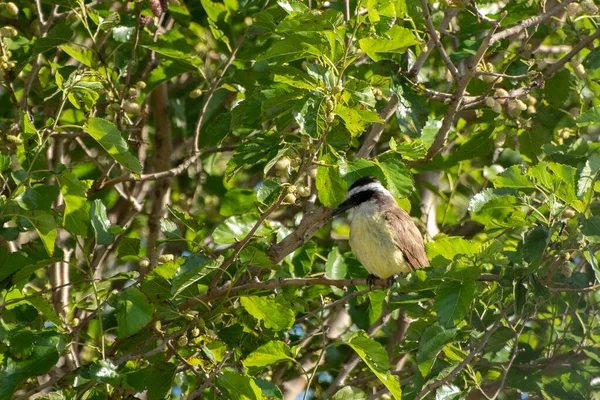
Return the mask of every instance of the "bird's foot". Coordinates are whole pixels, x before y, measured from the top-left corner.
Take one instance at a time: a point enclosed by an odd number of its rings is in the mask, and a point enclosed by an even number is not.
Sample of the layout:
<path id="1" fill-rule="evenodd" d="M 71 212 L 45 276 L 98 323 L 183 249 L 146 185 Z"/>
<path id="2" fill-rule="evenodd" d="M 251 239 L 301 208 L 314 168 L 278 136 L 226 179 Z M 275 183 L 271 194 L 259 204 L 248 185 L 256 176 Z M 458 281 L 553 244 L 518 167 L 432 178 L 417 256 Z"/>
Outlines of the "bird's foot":
<path id="1" fill-rule="evenodd" d="M 374 285 L 375 281 L 379 279 L 376 275 L 372 274 L 369 274 L 366 279 L 366 282 L 369 288 L 369 290 L 372 290 Z"/>
<path id="2" fill-rule="evenodd" d="M 389 277 L 388 277 L 386 281 L 388 287 L 391 288 L 396 281 L 398 277 L 398 275 L 393 275 Z"/>

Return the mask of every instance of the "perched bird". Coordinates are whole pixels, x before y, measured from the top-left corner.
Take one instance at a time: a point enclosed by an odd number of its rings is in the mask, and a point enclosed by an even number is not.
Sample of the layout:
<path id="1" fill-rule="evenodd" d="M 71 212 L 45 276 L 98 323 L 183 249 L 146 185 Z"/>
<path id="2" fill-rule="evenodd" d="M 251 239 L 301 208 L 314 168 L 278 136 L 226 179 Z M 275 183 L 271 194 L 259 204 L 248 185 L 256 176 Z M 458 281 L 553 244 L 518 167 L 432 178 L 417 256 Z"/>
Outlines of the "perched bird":
<path id="1" fill-rule="evenodd" d="M 424 243 L 420 232 L 408 214 L 399 207 L 391 193 L 373 176 L 359 178 L 349 189 L 345 200 L 333 211 L 332 215 L 336 216 L 348 210 L 351 222 L 349 243 L 354 254 L 370 274 L 371 281 L 376 277 L 384 279 L 392 277 L 397 274 L 409 272 L 430 264 L 424 250 Z"/>

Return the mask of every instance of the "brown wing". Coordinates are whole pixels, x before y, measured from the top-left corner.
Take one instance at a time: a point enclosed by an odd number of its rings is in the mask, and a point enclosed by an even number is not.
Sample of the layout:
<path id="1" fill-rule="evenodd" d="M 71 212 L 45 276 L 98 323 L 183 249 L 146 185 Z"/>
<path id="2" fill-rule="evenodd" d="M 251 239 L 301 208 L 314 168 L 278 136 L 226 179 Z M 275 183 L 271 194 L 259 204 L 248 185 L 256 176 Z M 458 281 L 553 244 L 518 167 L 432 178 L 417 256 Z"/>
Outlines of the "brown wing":
<path id="1" fill-rule="evenodd" d="M 398 247 L 402 252 L 406 260 L 413 270 L 430 265 L 425 252 L 423 239 L 421 234 L 409 215 L 399 207 L 392 207 L 392 210 L 386 212 L 385 217 L 392 227 L 395 236 L 395 240 Z"/>

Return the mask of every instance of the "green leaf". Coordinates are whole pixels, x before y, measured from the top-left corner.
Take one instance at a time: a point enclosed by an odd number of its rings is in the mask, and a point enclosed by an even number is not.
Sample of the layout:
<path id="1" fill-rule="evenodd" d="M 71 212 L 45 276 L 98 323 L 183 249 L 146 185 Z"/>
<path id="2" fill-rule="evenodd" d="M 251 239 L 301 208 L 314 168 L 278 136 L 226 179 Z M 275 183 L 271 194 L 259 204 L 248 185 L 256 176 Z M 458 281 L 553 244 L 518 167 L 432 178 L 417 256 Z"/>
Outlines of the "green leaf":
<path id="1" fill-rule="evenodd" d="M 333 112 L 342 118 L 348 131 L 352 134 L 353 137 L 359 135 L 373 122 L 381 122 L 379 115 L 375 112 L 361 109 L 357 107 L 351 108 L 338 103 Z"/>
<path id="2" fill-rule="evenodd" d="M 46 37 L 39 39 L 35 41 L 30 55 L 30 59 L 32 59 L 39 54 L 44 52 L 55 48 L 69 41 L 73 33 L 72 29 L 68 25 L 64 23 L 58 23 L 49 32 Z"/>
<path id="3" fill-rule="evenodd" d="M 223 371 L 217 375 L 216 384 L 225 395 L 227 399 L 236 400 L 261 400 L 263 399 L 260 387 L 255 382 L 250 376 L 240 374 L 230 371 Z"/>
<path id="4" fill-rule="evenodd" d="M 591 188 L 596 178 L 598 171 L 600 171 L 600 154 L 594 153 L 589 157 L 584 166 L 581 172 L 580 177 L 577 183 L 577 198 L 582 199 Z"/>
<path id="5" fill-rule="evenodd" d="M 394 53 L 403 54 L 408 47 L 418 44 L 419 42 L 410 30 L 396 25 L 395 25 L 379 38 L 364 38 L 359 40 L 359 47 L 375 62 L 379 61 L 384 58 L 379 54 L 384 53 Z"/>
<path id="6" fill-rule="evenodd" d="M 273 77 L 274 82 L 283 83 L 299 89 L 314 90 L 318 88 L 319 84 L 307 73 L 297 68 L 290 66 L 286 66 L 282 67 L 274 68 Z"/>
<path id="7" fill-rule="evenodd" d="M 262 367 L 280 362 L 286 360 L 293 360 L 290 349 L 287 344 L 279 341 L 271 341 L 261 346 L 249 354 L 243 362 L 244 367 Z"/>
<path id="8" fill-rule="evenodd" d="M 270 298 L 254 296 L 249 296 L 247 297 L 242 297 L 240 301 L 245 310 L 252 316 L 260 321 L 263 321 L 265 327 L 271 329 L 279 331 L 283 330 L 287 330 L 291 328 L 295 320 L 295 312 L 286 304 L 282 304 Z"/>
<path id="9" fill-rule="evenodd" d="M 600 105 L 598 105 L 588 110 L 579 116 L 575 121 L 576 125 L 580 127 L 589 126 L 595 126 L 600 124 Z"/>
<path id="10" fill-rule="evenodd" d="M 99 360 L 91 364 L 88 369 L 89 378 L 101 383 L 106 383 L 116 385 L 120 385 L 120 375 L 117 371 L 117 367 L 109 361 L 103 360 Z"/>
<path id="11" fill-rule="evenodd" d="M 327 153 L 323 160 L 325 163 L 337 165 L 332 166 L 320 166 L 317 168 L 316 183 L 316 187 L 318 191 L 318 195 L 319 199 L 324 206 L 331 208 L 335 207 L 344 201 L 347 188 L 346 181 L 340 177 L 339 170 L 339 166 L 337 163 L 337 159 L 332 154 Z"/>
<path id="12" fill-rule="evenodd" d="M 589 218 L 582 218 L 580 224 L 581 233 L 586 236 L 589 241 L 593 243 L 600 243 L 600 216 L 593 216 Z"/>
<path id="13" fill-rule="evenodd" d="M 402 161 L 398 155 L 392 152 L 386 152 L 377 157 L 376 162 L 383 172 L 386 179 L 388 189 L 395 198 L 404 198 L 409 196 L 412 192 L 414 188 L 411 174 L 409 170 Z"/>
<path id="14" fill-rule="evenodd" d="M 13 397 L 14 390 L 27 378 L 40 376 L 46 374 L 51 368 L 55 366 L 64 347 L 64 342 L 61 338 L 61 335 L 54 331 L 48 330 L 33 332 L 26 338 L 20 340 L 26 340 L 30 343 L 27 357 L 23 359 L 14 358 L 5 354 L 2 358 L 0 366 L 0 398 L 5 399 L 9 399 Z M 10 332 L 9 340 L 13 339 L 11 345 L 24 344 L 26 343 L 17 343 L 18 339 L 17 332 Z"/>
<path id="15" fill-rule="evenodd" d="M 56 240 L 58 233 L 58 226 L 52 213 L 48 211 L 40 210 L 35 210 L 27 213 L 26 217 L 34 227 L 40 238 L 49 256 L 52 257 L 54 253 Z"/>
<path id="16" fill-rule="evenodd" d="M 118 338 L 124 338 L 133 335 L 141 330 L 151 322 L 153 318 L 154 308 L 149 302 L 146 296 L 140 290 L 135 287 L 130 287 L 120 292 L 117 292 L 111 299 L 111 306 L 115 308 L 118 327 L 117 334 Z"/>
<path id="17" fill-rule="evenodd" d="M 87 185 L 79 181 L 75 175 L 70 170 L 66 170 L 57 176 L 63 196 L 65 204 L 63 219 L 63 224 L 66 230 L 73 234 L 87 237 L 90 224 L 90 206 L 87 200 Z"/>
<path id="18" fill-rule="evenodd" d="M 124 167 L 134 173 L 139 174 L 142 172 L 142 167 L 139 161 L 130 151 L 126 141 L 122 137 L 120 132 L 114 124 L 104 119 L 92 117 L 85 123 L 85 131 L 91 136 L 118 162 Z"/>
<path id="19" fill-rule="evenodd" d="M 108 231 L 110 224 L 106 211 L 106 208 L 100 199 L 95 199 L 92 203 L 90 209 L 90 214 L 92 226 L 94 230 L 97 245 L 108 245 L 113 243 L 114 239 L 114 235 Z"/>
<path id="20" fill-rule="evenodd" d="M 403 159 L 412 161 L 413 160 L 418 160 L 424 158 L 427 153 L 427 149 L 422 141 L 418 139 L 412 142 L 408 143 L 409 142 L 396 143 L 396 140 L 392 137 L 390 140 L 389 145 L 391 150 L 400 154 Z"/>
<path id="21" fill-rule="evenodd" d="M 388 355 L 383 346 L 379 343 L 368 337 L 364 331 L 357 331 L 345 341 L 361 358 L 365 363 L 386 387 L 395 399 L 400 400 L 402 396 L 402 392 L 398 378 L 389 372 L 389 362 Z"/>
<path id="22" fill-rule="evenodd" d="M 592 71 L 596 69 L 600 68 L 600 48 L 596 47 L 589 53 L 587 55 L 584 59 L 582 63 L 585 69 L 591 72 Z"/>
<path id="23" fill-rule="evenodd" d="M 468 313 L 470 309 L 471 303 L 475 297 L 476 293 L 475 282 L 471 280 L 467 280 L 462 282 L 451 281 L 443 282 L 439 285 L 435 299 L 435 308 L 437 313 L 437 317 L 442 327 L 451 328 L 460 322 Z"/>
<path id="24" fill-rule="evenodd" d="M 201 254 L 195 254 L 186 259 L 185 263 L 180 268 L 178 275 L 173 278 L 172 283 L 171 293 L 174 298 L 186 289 L 214 271 L 222 264 L 223 260 L 222 256 L 214 260 Z"/>
<path id="25" fill-rule="evenodd" d="M 249 233 L 259 218 L 258 214 L 254 213 L 248 213 L 238 216 L 233 216 L 228 218 L 216 228 L 213 234 L 213 238 L 216 244 L 231 244 L 241 240 Z M 258 229 L 255 234 L 258 236 L 266 236 L 272 231 L 264 222 Z"/>
<path id="26" fill-rule="evenodd" d="M 340 168 L 339 166 L 340 173 L 344 178 L 348 186 L 349 186 L 359 179 L 366 176 L 376 176 L 380 181 L 385 182 L 385 175 L 378 165 L 371 161 L 360 158 L 347 162 L 343 159 L 340 160 Z"/>
<path id="27" fill-rule="evenodd" d="M 27 210 L 48 210 L 52 208 L 52 204 L 60 192 L 59 187 L 52 185 L 36 185 L 38 186 L 31 187 L 27 186 L 24 193 L 16 199 L 19 204 L 22 207 Z"/>
<path id="28" fill-rule="evenodd" d="M 557 72 L 547 80 L 543 90 L 545 99 L 551 106 L 560 107 L 569 98 L 571 74 L 566 68 Z"/>
<path id="29" fill-rule="evenodd" d="M 534 189 L 535 187 L 533 183 L 521 172 L 521 168 L 517 165 L 513 165 L 497 175 L 496 179 L 494 181 L 494 186 L 497 188 L 503 188 L 526 189 Z"/>
<path id="30" fill-rule="evenodd" d="M 261 56 L 256 59 L 260 62 L 271 59 L 271 58 L 280 57 L 280 63 L 289 62 L 304 58 L 314 58 L 323 56 L 327 51 L 329 47 L 329 43 L 324 34 L 315 31 L 310 37 L 297 34 L 288 35 L 282 40 L 276 40 L 268 50 Z"/>
<path id="31" fill-rule="evenodd" d="M 428 259 L 431 261 L 431 266 L 445 266 L 455 259 L 456 256 L 474 257 L 481 252 L 481 244 L 458 237 L 445 237 L 425 244 Z"/>
<path id="32" fill-rule="evenodd" d="M 336 10 L 330 8 L 320 13 L 314 13 L 309 10 L 301 15 L 296 14 L 287 16 L 284 20 L 280 22 L 276 29 L 277 32 L 282 33 L 313 32 L 320 32 L 334 29 L 343 23 L 344 17 L 342 13 Z"/>
<path id="33" fill-rule="evenodd" d="M 228 191 L 223 198 L 220 208 L 220 214 L 226 217 L 243 214 L 255 210 L 255 207 L 254 203 L 257 197 L 255 190 L 249 189 L 236 188 Z"/>
<path id="34" fill-rule="evenodd" d="M 256 196 L 258 201 L 270 207 L 279 197 L 283 189 L 281 185 L 277 180 L 273 179 L 266 179 L 260 183 Z"/>
<path id="35" fill-rule="evenodd" d="M 151 71 L 145 81 L 147 83 L 145 91 L 150 92 L 162 83 L 168 81 L 177 76 L 190 71 L 194 68 L 183 62 L 178 60 L 163 60 L 158 66 Z"/>
<path id="36" fill-rule="evenodd" d="M 472 197 L 469 203 L 468 210 L 472 213 L 477 213 L 489 203 L 490 201 L 498 199 L 502 199 L 509 195 L 515 195 L 516 191 L 509 189 L 486 189 Z"/>
<path id="37" fill-rule="evenodd" d="M 139 258 L 140 246 L 140 239 L 137 238 L 123 237 L 120 242 L 118 248 L 117 254 L 117 258 L 121 260 L 136 260 Z"/>
<path id="38" fill-rule="evenodd" d="M 272 382 L 257 378 L 253 378 L 255 383 L 261 390 L 263 397 L 269 399 L 283 399 L 283 395 L 280 389 Z"/>
<path id="39" fill-rule="evenodd" d="M 427 327 L 424 331 L 419 341 L 419 346 L 416 359 L 421 376 L 426 377 L 429 373 L 438 355 L 445 345 L 452 342 L 457 333 L 457 329 L 445 329 L 436 323 Z"/>
<path id="40" fill-rule="evenodd" d="M 544 158 L 544 153 L 543 146 L 552 141 L 552 133 L 547 129 L 540 125 L 535 125 L 533 128 L 520 131 L 518 135 L 518 141 L 520 145 L 519 151 L 526 161 L 533 163 L 536 163 Z"/>
<path id="41" fill-rule="evenodd" d="M 331 399 L 332 400 L 367 400 L 368 398 L 366 394 L 360 389 L 351 386 L 347 386 L 335 393 Z"/>
<path id="42" fill-rule="evenodd" d="M 169 362 L 153 362 L 150 371 L 151 371 L 149 376 L 147 390 L 148 388 L 147 395 L 148 400 L 160 400 L 168 397 L 167 395 L 170 393 L 173 386 L 173 382 L 177 369 L 177 365 Z"/>
<path id="43" fill-rule="evenodd" d="M 533 267 L 538 267 L 541 263 L 543 254 L 548 243 L 549 237 L 549 232 L 547 228 L 541 226 L 537 226 L 529 231 L 525 236 L 523 247 L 523 260 L 530 264 Z"/>
<path id="44" fill-rule="evenodd" d="M 212 117 L 202 126 L 200 144 L 201 147 L 219 146 L 232 130 L 232 114 L 229 110 Z"/>
<path id="45" fill-rule="evenodd" d="M 178 227 L 176 223 L 170 220 L 165 218 L 160 218 L 160 230 L 165 236 L 166 240 L 182 240 L 184 239 L 181 232 Z"/>
<path id="46" fill-rule="evenodd" d="M 326 263 L 326 276 L 332 279 L 342 279 L 346 278 L 347 274 L 347 266 L 343 257 L 340 253 L 338 246 L 334 248 L 331 252 L 330 250 Z"/>
<path id="47" fill-rule="evenodd" d="M 11 163 L 10 156 L 6 155 L 7 154 L 0 153 L 0 172 L 2 172 L 7 171 L 10 167 Z"/>

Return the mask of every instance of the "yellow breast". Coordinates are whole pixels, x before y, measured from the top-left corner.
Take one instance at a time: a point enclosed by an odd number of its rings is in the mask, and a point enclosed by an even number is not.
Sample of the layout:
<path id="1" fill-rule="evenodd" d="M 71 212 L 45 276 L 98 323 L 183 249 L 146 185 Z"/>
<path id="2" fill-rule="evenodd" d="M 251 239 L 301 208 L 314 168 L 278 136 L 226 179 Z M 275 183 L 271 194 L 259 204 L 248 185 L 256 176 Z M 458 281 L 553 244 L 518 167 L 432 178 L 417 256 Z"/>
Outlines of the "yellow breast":
<path id="1" fill-rule="evenodd" d="M 371 214 L 366 214 L 356 215 L 352 221 L 350 235 L 350 245 L 354 254 L 357 258 L 370 273 L 381 278 L 387 278 L 393 275 L 410 271 L 410 267 L 406 262 L 402 253 L 395 244 L 393 234 L 386 221 L 381 213 L 375 213 Z"/>

